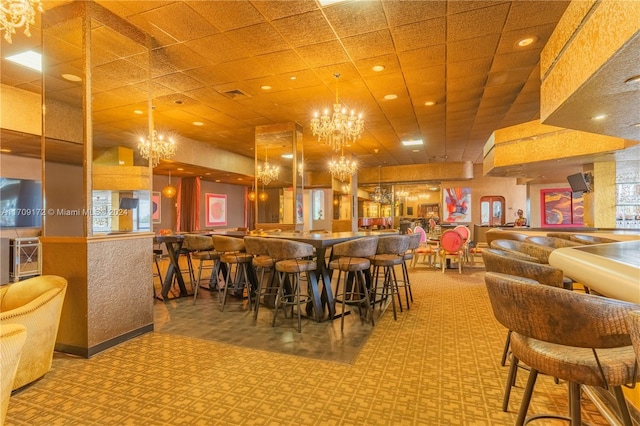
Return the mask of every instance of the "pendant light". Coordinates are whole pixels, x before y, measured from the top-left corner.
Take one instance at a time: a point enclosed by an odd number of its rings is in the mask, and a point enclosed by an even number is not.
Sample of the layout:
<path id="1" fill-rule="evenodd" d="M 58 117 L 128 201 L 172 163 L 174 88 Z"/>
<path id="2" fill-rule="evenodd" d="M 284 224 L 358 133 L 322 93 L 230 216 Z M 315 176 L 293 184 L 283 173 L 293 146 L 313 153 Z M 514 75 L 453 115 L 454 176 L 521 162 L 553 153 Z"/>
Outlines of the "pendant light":
<path id="1" fill-rule="evenodd" d="M 175 187 L 171 185 L 171 171 L 169 171 L 169 182 L 167 186 L 162 189 L 162 194 L 167 198 L 173 198 L 176 194 L 177 191 Z"/>

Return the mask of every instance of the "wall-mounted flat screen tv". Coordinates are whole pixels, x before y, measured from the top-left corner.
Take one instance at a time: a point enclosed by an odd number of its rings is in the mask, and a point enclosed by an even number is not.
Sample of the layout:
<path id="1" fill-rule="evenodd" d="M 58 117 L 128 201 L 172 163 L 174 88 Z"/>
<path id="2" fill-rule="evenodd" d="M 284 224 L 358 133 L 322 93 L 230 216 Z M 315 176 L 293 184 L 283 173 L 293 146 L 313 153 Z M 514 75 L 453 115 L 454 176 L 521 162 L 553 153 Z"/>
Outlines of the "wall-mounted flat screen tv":
<path id="1" fill-rule="evenodd" d="M 0 178 L 0 228 L 29 227 L 41 227 L 43 214 L 42 205 L 42 195 L 41 182 L 33 180 L 6 178 Z"/>
<path id="2" fill-rule="evenodd" d="M 590 186 L 587 177 L 584 173 L 577 173 L 567 177 L 568 182 L 573 192 L 590 192 Z"/>

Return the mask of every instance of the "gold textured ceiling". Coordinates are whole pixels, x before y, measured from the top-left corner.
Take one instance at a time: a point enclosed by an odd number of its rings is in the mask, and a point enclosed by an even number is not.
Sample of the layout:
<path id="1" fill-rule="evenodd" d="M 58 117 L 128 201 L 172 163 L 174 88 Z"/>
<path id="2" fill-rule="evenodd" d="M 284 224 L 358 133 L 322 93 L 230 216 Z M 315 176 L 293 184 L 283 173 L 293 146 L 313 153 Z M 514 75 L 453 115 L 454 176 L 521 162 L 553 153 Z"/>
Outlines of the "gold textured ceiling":
<path id="1" fill-rule="evenodd" d="M 100 1 L 96 2 L 153 37 L 152 67 L 153 79 L 151 86 L 157 127 L 169 128 L 181 136 L 253 158 L 254 128 L 258 125 L 295 121 L 304 127 L 305 165 L 312 169 L 322 169 L 331 155 L 325 147 L 315 143 L 308 125 L 314 111 L 330 107 L 335 97 L 335 73 L 340 73 L 339 94 L 342 103 L 365 114 L 365 134 L 349 150 L 363 167 L 467 161 L 481 163 L 483 146 L 493 130 L 539 118 L 540 52 L 569 2 L 563 1 L 349 1 L 323 7 L 315 0 L 260 1 Z M 119 72 L 118 61 L 135 54 L 129 46 L 114 46 L 105 54 L 116 55 L 104 64 L 106 78 L 95 82 L 103 89 L 94 126 L 120 144 L 135 146 L 134 134 L 145 129 L 147 119 L 132 112 L 145 106 L 140 74 Z M 40 74 L 6 62 L 3 57 L 27 47 L 39 49 L 41 32 L 36 28 L 31 39 L 17 33 L 11 46 L 2 40 L 2 83 L 35 92 L 40 92 Z M 402 147 L 401 139 L 424 139 L 424 147 Z M 518 48 L 517 40 L 535 36 L 535 44 Z M 46 1 L 44 13 L 68 1 Z M 373 65 L 384 65 L 383 72 L 372 71 Z M 396 100 L 384 100 L 387 94 L 397 94 Z M 218 178 L 212 163 L 210 179 Z M 193 125 L 196 120 L 205 123 L 200 128 Z M 436 101 L 435 106 L 426 106 L 425 101 Z M 272 86 L 271 90 L 260 89 L 264 85 Z"/>

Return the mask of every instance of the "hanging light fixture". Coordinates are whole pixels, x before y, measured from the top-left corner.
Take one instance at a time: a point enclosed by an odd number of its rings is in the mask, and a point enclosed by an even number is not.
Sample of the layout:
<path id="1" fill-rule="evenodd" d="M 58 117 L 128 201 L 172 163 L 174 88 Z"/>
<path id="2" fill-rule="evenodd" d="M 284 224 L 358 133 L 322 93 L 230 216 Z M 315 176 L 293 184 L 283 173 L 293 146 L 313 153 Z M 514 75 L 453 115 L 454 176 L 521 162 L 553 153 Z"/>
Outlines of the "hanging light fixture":
<path id="1" fill-rule="evenodd" d="M 337 160 L 331 160 L 329 163 L 329 170 L 332 176 L 336 178 L 342 182 L 344 182 L 357 172 L 357 163 L 355 160 L 351 161 L 347 160 L 344 155 L 344 151 L 345 150 L 341 149 L 341 157 Z"/>
<path id="2" fill-rule="evenodd" d="M 324 113 L 319 117 L 317 111 L 310 122 L 311 131 L 313 135 L 318 137 L 318 141 L 331 145 L 332 149 L 337 152 L 341 150 L 344 145 L 348 146 L 356 141 L 362 134 L 364 130 L 364 121 L 360 113 L 357 117 L 353 109 L 348 116 L 347 111 L 339 102 L 338 89 L 338 81 L 340 74 L 336 72 L 336 99 L 333 105 L 333 112 L 330 117 L 329 110 L 325 109 Z"/>
<path id="3" fill-rule="evenodd" d="M 380 176 L 381 166 L 379 166 L 379 172 L 378 170 L 379 180 L 378 185 L 375 189 L 373 194 L 371 194 L 372 200 L 381 204 L 392 204 L 392 194 L 385 189 L 381 188 L 381 181 Z"/>
<path id="4" fill-rule="evenodd" d="M 4 37 L 7 42 L 12 44 L 12 34 L 16 34 L 16 28 L 24 27 L 24 33 L 27 37 L 31 37 L 30 26 L 35 24 L 36 8 L 39 12 L 43 11 L 40 0 L 2 0 L 0 3 L 0 30 L 4 31 Z"/>
<path id="5" fill-rule="evenodd" d="M 171 185 L 171 171 L 169 171 L 169 182 L 167 186 L 162 189 L 162 194 L 167 198 L 173 198 L 176 194 L 177 191 L 175 187 Z"/>
<path id="6" fill-rule="evenodd" d="M 263 166 L 258 166 L 257 179 L 263 182 L 263 185 L 268 185 L 272 181 L 278 179 L 279 175 L 279 166 L 273 166 L 269 164 L 268 159 L 267 150 L 267 146 L 265 146 L 265 161 Z"/>
<path id="7" fill-rule="evenodd" d="M 256 193 L 254 189 L 254 185 L 252 183 L 251 189 L 247 196 L 249 201 L 253 202 L 254 201 L 256 200 Z"/>
<path id="8" fill-rule="evenodd" d="M 170 137 L 165 139 L 164 135 L 160 134 L 154 129 L 150 138 L 148 137 L 145 139 L 141 137 L 138 144 L 138 149 L 142 157 L 146 159 L 151 158 L 152 167 L 156 167 L 161 159 L 165 160 L 171 158 L 175 155 L 177 148 L 174 139 Z"/>

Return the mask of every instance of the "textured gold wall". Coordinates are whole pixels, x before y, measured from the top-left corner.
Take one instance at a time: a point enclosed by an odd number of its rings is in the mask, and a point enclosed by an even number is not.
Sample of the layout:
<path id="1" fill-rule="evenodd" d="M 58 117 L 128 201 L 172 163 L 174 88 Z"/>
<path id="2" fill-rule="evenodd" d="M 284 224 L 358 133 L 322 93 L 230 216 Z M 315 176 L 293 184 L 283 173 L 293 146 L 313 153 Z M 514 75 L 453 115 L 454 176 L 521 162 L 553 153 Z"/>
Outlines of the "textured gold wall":
<path id="1" fill-rule="evenodd" d="M 593 164 L 594 188 L 593 197 L 594 213 L 593 226 L 599 228 L 616 228 L 616 162 L 599 162 Z M 587 211 L 585 205 L 585 212 Z"/>

